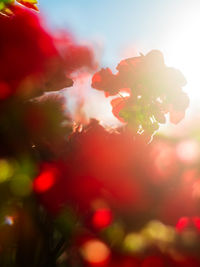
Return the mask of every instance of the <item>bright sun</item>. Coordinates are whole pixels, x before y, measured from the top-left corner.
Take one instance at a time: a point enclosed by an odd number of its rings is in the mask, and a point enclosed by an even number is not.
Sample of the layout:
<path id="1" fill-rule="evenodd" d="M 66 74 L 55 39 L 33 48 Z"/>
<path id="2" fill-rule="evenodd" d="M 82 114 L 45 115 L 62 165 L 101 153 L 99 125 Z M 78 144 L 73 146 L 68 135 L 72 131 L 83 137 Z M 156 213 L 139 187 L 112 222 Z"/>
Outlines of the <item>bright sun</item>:
<path id="1" fill-rule="evenodd" d="M 167 34 L 166 35 L 166 41 L 162 46 L 164 47 L 164 51 L 165 58 L 167 65 L 176 67 L 183 73 L 187 81 L 187 85 L 184 89 L 188 94 L 190 98 L 191 102 L 190 108 L 198 108 L 200 100 L 200 23 L 199 8 L 192 7 L 189 11 L 188 9 L 183 12 L 184 13 L 180 12 L 181 16 L 177 15 L 176 19 L 176 23 L 171 24 Z"/>

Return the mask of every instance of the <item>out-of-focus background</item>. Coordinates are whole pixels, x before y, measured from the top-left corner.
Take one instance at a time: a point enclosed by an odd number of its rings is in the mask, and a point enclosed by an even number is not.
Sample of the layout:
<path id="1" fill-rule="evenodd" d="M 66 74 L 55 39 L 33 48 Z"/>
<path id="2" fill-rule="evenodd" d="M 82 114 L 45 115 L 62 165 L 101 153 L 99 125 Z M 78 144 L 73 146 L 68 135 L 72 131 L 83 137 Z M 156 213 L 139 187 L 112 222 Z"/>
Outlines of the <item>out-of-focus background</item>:
<path id="1" fill-rule="evenodd" d="M 199 50 L 200 2 L 181 0 L 158 1 L 140 0 L 136 1 L 48 0 L 40 0 L 39 12 L 30 13 L 20 8 L 12 8 L 16 1 L 0 0 L 0 12 L 5 15 L 13 11 L 17 15 L 0 18 L 0 133 L 0 266 L 67 266 L 104 267 L 135 266 L 150 267 L 155 266 L 200 267 L 200 117 Z M 190 98 L 190 106 L 184 114 L 188 104 L 188 97 L 182 90 L 185 80 L 179 72 L 166 66 L 177 68 L 184 74 L 188 82 L 184 89 Z M 125 127 L 108 129 L 103 125 L 116 126 L 123 123 L 119 120 L 126 122 Z M 165 115 L 169 113 L 168 123 L 155 134 L 161 124 L 165 124 Z M 129 60 L 123 59 L 137 56 L 141 53 L 147 56 Z M 164 55 L 166 67 L 163 63 L 162 54 L 152 49 L 160 50 Z M 116 67 L 119 63 L 119 72 L 116 76 Z M 50 34 L 49 36 L 43 28 L 43 24 Z M 183 119 L 178 125 L 171 124 L 179 121 Z M 38 13 L 41 18 L 41 24 L 37 17 Z"/>

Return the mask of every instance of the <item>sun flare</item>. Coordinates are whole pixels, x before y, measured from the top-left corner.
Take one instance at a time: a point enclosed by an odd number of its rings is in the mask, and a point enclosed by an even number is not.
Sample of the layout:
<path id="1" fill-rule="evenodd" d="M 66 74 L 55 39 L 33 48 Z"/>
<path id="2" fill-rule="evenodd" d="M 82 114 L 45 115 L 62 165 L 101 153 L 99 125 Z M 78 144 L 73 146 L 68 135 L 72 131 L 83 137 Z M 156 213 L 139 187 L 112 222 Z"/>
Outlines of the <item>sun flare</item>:
<path id="1" fill-rule="evenodd" d="M 171 22 L 168 32 L 166 34 L 166 39 L 163 45 L 165 57 L 166 61 L 169 66 L 175 66 L 182 71 L 187 80 L 187 85 L 184 89 L 189 96 L 192 103 L 193 108 L 197 108 L 197 105 L 200 99 L 200 82 L 199 77 L 200 73 L 199 69 L 200 53 L 199 46 L 200 48 L 200 33 L 199 35 L 200 19 L 199 15 L 197 8 L 194 7 L 189 10 L 185 10 L 184 12 L 181 12 L 181 16 L 177 15 L 176 19 L 176 23 Z"/>

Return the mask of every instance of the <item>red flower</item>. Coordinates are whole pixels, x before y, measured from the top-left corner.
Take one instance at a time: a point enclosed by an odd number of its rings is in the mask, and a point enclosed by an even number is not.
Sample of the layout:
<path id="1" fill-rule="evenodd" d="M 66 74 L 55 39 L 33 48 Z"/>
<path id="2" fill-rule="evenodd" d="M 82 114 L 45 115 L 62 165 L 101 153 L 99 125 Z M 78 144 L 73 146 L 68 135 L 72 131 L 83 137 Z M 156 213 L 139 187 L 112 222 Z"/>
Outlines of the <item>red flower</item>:
<path id="1" fill-rule="evenodd" d="M 123 88 L 130 88 L 129 99 L 127 97 L 120 99 L 118 98 L 111 101 L 113 108 L 113 113 L 119 120 L 128 124 L 137 133 L 142 133 L 147 136 L 152 136 L 159 127 L 159 123 L 165 123 L 166 119 L 165 116 L 168 112 L 170 115 L 170 121 L 173 123 L 177 123 L 184 117 L 186 108 L 188 107 L 189 101 L 188 97 L 180 88 L 186 84 L 185 78 L 183 76 L 178 70 L 167 67 L 164 63 L 163 55 L 160 51 L 154 50 L 144 56 L 129 58 L 121 61 L 117 67 L 118 73 L 113 75 L 109 68 L 103 69 L 96 73 L 92 79 L 92 86 L 96 89 L 105 91 L 106 96 L 119 94 Z"/>
<path id="2" fill-rule="evenodd" d="M 87 71 L 93 71 L 96 69 L 97 65 L 95 58 L 93 49 L 91 47 L 84 45 L 79 45 L 68 33 L 64 33 L 54 38 L 55 43 L 58 50 L 62 56 L 64 60 L 65 67 L 66 73 L 69 77 L 74 72 L 82 70 Z"/>
<path id="3" fill-rule="evenodd" d="M 58 172 L 56 182 L 52 188 L 39 196 L 42 202 L 51 212 L 56 213 L 65 205 L 69 205 L 75 208 L 84 214 L 86 211 L 90 211 L 95 201 L 99 199 L 103 199 L 110 206 L 119 211 L 124 212 L 131 208 L 133 211 L 144 210 L 149 203 L 147 201 L 147 194 L 145 185 L 143 189 L 143 183 L 134 172 L 134 159 L 137 157 L 135 151 L 137 144 L 131 143 L 128 135 L 109 133 L 99 125 L 93 122 L 83 132 L 75 134 L 72 138 L 70 145 L 70 152 L 63 163 L 55 162 L 51 166 L 57 168 Z"/>
<path id="4" fill-rule="evenodd" d="M 116 117 L 122 122 L 124 123 L 126 121 L 123 119 L 124 118 L 120 116 L 120 111 L 123 110 L 123 109 L 126 105 L 128 102 L 129 97 L 118 97 L 120 98 L 116 98 L 111 101 L 111 104 L 113 108 L 112 107 L 112 111 L 115 116 Z"/>
<path id="5" fill-rule="evenodd" d="M 1 60 L 0 65 L 0 84 L 4 83 L 10 89 L 5 91 L 5 85 L 4 88 L 4 95 L 1 99 L 8 97 L 15 94 L 25 97 L 31 97 L 43 93 L 43 91 L 49 91 L 63 88 L 63 87 L 72 85 L 72 81 L 67 78 L 64 73 L 64 64 L 55 46 L 53 38 L 44 30 L 40 23 L 40 21 L 36 15 L 24 9 L 15 7 L 15 15 L 8 17 L 0 16 L 0 34 L 1 38 L 0 45 L 0 56 Z M 63 86 L 60 88 L 56 88 L 59 86 Z"/>
<path id="6" fill-rule="evenodd" d="M 102 90 L 109 93 L 109 95 L 114 95 L 118 93 L 120 89 L 120 86 L 118 76 L 113 74 L 109 68 L 105 68 L 107 69 L 101 69 L 99 72 L 95 73 L 93 77 L 92 78 L 92 87 L 99 90 Z"/>

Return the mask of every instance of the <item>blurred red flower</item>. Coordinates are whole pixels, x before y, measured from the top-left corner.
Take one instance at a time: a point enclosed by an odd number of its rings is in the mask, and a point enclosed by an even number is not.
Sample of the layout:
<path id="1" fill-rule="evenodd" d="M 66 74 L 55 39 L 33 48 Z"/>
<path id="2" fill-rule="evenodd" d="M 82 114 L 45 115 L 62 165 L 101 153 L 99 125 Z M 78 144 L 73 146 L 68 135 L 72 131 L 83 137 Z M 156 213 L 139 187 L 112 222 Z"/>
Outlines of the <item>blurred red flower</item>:
<path id="1" fill-rule="evenodd" d="M 57 212 L 66 205 L 74 206 L 81 211 L 89 211 L 92 207 L 93 203 L 98 199 L 103 199 L 110 207 L 124 212 L 132 208 L 133 212 L 146 209 L 150 202 L 149 198 L 147 202 L 148 194 L 143 184 L 144 180 L 140 179 L 134 171 L 134 159 L 137 157 L 135 152 L 137 144 L 131 143 L 128 135 L 110 133 L 97 123 L 93 122 L 83 132 L 75 134 L 70 141 L 70 151 L 63 163 L 56 162 L 52 163 L 58 171 L 56 182 L 52 188 L 43 194 L 40 194 L 40 198 L 50 211 Z"/>
<path id="2" fill-rule="evenodd" d="M 113 107 L 113 114 L 121 121 L 131 126 L 135 131 L 135 133 L 143 133 L 150 136 L 154 134 L 159 127 L 159 124 L 167 122 L 165 116 L 168 112 L 170 115 L 170 121 L 175 124 L 182 120 L 185 114 L 185 111 L 189 104 L 189 100 L 187 95 L 181 89 L 186 83 L 184 76 L 177 70 L 173 68 L 170 68 L 165 65 L 163 56 L 161 52 L 156 50 L 152 50 L 148 54 L 122 60 L 117 66 L 118 74 L 113 74 L 109 68 L 103 69 L 96 73 L 94 75 L 92 79 L 92 87 L 98 90 L 103 90 L 106 94 L 106 96 L 110 96 L 119 94 L 120 98 L 113 99 L 111 103 Z M 121 93 L 125 87 L 129 90 L 129 94 L 124 97 Z"/>
<path id="3" fill-rule="evenodd" d="M 58 57 L 58 53 L 56 49 L 52 39 L 50 35 L 43 29 L 37 16 L 26 10 L 15 6 L 15 14 L 11 18 L 0 16 L 0 33 L 1 37 L 0 48 L 0 56 L 1 60 L 0 65 L 0 81 L 8 85 L 10 89 L 10 94 L 16 93 L 16 90 L 20 90 L 21 83 L 26 79 L 29 78 L 33 81 L 41 75 L 45 71 L 50 60 L 54 60 Z"/>

